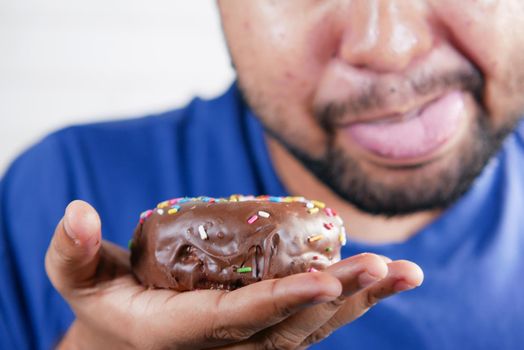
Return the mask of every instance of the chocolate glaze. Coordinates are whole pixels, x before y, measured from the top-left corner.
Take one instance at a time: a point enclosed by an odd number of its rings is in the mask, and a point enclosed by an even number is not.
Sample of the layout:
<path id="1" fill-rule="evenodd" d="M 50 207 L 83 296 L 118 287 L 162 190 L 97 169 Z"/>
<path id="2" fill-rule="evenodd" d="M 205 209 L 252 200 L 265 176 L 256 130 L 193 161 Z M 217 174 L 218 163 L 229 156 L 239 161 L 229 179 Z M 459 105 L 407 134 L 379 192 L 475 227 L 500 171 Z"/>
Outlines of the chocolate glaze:
<path id="1" fill-rule="evenodd" d="M 243 201 L 186 199 L 169 201 L 171 207 L 177 207 L 176 213 L 168 214 L 170 207 L 163 201 L 156 210 L 145 212 L 135 231 L 131 244 L 131 263 L 135 275 L 142 284 L 149 287 L 168 288 L 180 291 L 199 289 L 223 289 L 232 290 L 265 279 L 277 278 L 296 273 L 324 269 L 329 265 L 340 260 L 340 245 L 346 241 L 342 220 L 329 209 L 314 207 L 309 201 L 301 200 L 284 202 L 280 196 L 278 201 L 251 198 Z M 270 214 L 268 218 L 258 215 L 259 211 Z M 252 223 L 248 222 L 254 215 L 256 219 Z"/>

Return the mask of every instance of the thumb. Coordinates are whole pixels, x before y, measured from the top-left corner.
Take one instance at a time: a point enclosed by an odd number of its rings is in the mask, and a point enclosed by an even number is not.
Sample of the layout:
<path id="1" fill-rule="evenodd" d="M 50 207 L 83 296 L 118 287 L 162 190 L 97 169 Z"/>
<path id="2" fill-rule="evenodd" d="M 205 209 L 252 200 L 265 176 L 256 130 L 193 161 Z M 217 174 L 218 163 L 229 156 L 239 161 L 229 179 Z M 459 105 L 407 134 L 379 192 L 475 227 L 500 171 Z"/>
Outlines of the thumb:
<path id="1" fill-rule="evenodd" d="M 76 289 L 88 286 L 95 274 L 99 259 L 99 255 L 101 243 L 101 223 L 98 215 L 94 208 L 85 202 L 78 200 L 70 203 L 67 207 L 63 218 L 58 224 L 47 251 L 45 262 L 46 271 L 54 287 L 64 296 L 65 296 Z"/>

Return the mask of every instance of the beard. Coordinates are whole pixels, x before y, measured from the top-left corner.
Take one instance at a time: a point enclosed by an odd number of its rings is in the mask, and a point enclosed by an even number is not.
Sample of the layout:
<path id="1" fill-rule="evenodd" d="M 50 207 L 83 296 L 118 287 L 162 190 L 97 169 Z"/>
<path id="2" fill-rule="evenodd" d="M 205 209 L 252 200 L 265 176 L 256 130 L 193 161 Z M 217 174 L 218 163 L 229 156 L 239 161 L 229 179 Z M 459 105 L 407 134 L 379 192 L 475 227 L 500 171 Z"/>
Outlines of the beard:
<path id="1" fill-rule="evenodd" d="M 280 141 L 295 158 L 321 181 L 340 197 L 352 204 L 360 210 L 370 214 L 381 215 L 390 217 L 410 214 L 428 210 L 442 210 L 450 206 L 466 192 L 480 174 L 492 156 L 500 149 L 502 141 L 514 128 L 515 122 L 496 131 L 491 130 L 488 123 L 488 117 L 480 112 L 469 134 L 469 138 L 444 165 L 437 165 L 439 161 L 397 169 L 387 169 L 391 172 L 402 172 L 404 176 L 393 184 L 369 173 L 360 163 L 334 142 L 335 138 L 331 137 L 324 155 L 315 159 L 288 144 L 274 132 L 269 132 Z"/>
<path id="2" fill-rule="evenodd" d="M 261 112 L 266 109 L 255 99 L 251 99 L 246 89 L 240 84 L 242 94 L 257 115 L 267 133 L 278 141 L 309 171 L 342 199 L 352 204 L 360 210 L 371 214 L 391 217 L 411 214 L 429 210 L 443 210 L 450 206 L 468 190 L 492 157 L 499 150 L 504 139 L 516 126 L 519 119 L 517 115 L 508 117 L 503 125 L 496 128 L 491 124 L 489 114 L 480 107 L 466 135 L 446 161 L 435 160 L 424 164 L 399 168 L 381 169 L 387 172 L 384 177 L 370 170 L 337 143 L 336 136 L 336 127 L 339 120 L 349 109 L 353 112 L 364 112 L 371 107 L 380 106 L 383 97 L 372 88 L 344 104 L 330 104 L 314 107 L 315 118 L 328 135 L 322 156 L 313 157 L 294 145 L 290 132 L 279 126 L 271 126 Z M 482 105 L 483 78 L 477 70 L 472 69 L 448 74 L 437 78 L 413 82 L 415 92 L 421 95 L 438 88 L 452 87 L 471 92 L 478 106 Z"/>

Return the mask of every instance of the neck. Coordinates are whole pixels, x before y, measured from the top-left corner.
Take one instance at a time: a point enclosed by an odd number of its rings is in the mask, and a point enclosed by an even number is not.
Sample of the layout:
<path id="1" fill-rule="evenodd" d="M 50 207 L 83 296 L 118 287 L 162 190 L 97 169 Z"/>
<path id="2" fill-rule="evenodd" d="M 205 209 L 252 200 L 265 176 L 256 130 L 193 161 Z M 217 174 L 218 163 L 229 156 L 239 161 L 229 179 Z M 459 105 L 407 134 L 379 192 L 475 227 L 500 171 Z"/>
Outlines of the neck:
<path id="1" fill-rule="evenodd" d="M 368 214 L 358 209 L 338 196 L 312 174 L 277 141 L 271 137 L 266 135 L 266 139 L 271 157 L 277 173 L 287 190 L 290 194 L 323 201 L 329 206 L 336 209 L 339 214 L 348 224 L 347 228 L 351 235 L 352 240 L 370 244 L 378 244 L 399 243 L 407 240 L 439 215 L 439 211 L 424 212 L 393 218 Z"/>

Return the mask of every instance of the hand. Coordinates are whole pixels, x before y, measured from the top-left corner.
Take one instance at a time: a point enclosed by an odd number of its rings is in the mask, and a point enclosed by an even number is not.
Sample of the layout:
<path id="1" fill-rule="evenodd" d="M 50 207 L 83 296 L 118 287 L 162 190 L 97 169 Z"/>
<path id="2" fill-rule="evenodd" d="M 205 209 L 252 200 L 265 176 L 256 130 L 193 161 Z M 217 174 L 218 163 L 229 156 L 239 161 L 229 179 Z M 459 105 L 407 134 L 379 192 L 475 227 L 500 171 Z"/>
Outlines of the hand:
<path id="1" fill-rule="evenodd" d="M 69 205 L 63 218 L 58 225 L 46 254 L 46 269 L 50 280 L 74 311 L 76 319 L 61 343 L 61 348 L 170 349 L 191 349 L 220 347 L 226 349 L 293 349 L 303 347 L 323 339 L 334 330 L 356 319 L 379 300 L 400 291 L 418 286 L 422 280 L 422 273 L 416 264 L 403 261 L 392 262 L 386 258 L 371 254 L 362 254 L 342 261 L 321 272 L 298 274 L 279 279 L 262 281 L 231 292 L 216 290 L 204 290 L 180 293 L 169 290 L 151 290 L 139 285 L 131 273 L 128 252 L 108 242 L 102 242 L 100 220 L 95 210 L 85 202 L 75 201 Z"/>

